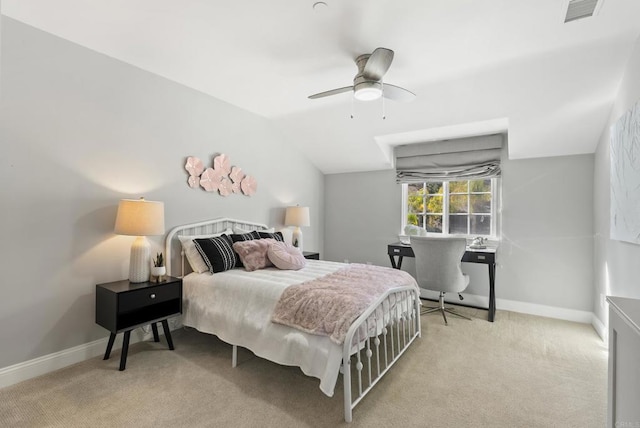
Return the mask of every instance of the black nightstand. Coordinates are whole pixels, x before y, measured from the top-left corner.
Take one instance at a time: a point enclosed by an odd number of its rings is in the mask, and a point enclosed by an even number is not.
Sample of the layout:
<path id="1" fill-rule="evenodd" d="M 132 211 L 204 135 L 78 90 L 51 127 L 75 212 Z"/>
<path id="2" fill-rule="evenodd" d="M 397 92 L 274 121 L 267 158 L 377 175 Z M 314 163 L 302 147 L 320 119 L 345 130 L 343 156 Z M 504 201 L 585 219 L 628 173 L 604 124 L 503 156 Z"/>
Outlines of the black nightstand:
<path id="1" fill-rule="evenodd" d="M 168 346 L 172 351 L 174 348 L 167 319 L 182 313 L 182 279 L 166 276 L 164 281 L 159 283 L 152 282 L 136 283 L 131 283 L 127 280 L 113 282 L 96 285 L 96 323 L 105 328 L 111 332 L 104 359 L 108 359 L 116 336 L 119 332 L 124 332 L 123 343 L 119 371 L 125 370 L 131 330 L 141 326 L 151 324 L 155 343 L 160 341 L 156 323 L 161 321 Z"/>
<path id="2" fill-rule="evenodd" d="M 320 260 L 320 256 L 318 252 L 315 252 L 303 251 L 303 256 L 307 259 Z"/>

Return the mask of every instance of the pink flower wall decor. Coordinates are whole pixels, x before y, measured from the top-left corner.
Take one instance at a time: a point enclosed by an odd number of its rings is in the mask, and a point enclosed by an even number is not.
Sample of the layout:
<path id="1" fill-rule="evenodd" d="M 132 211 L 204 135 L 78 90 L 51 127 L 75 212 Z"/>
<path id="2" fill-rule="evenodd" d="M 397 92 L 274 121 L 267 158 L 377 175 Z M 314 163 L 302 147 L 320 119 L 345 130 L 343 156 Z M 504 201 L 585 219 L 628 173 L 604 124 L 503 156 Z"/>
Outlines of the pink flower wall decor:
<path id="1" fill-rule="evenodd" d="M 221 196 L 225 196 L 225 197 L 231 194 L 232 192 L 232 181 L 227 178 L 223 178 L 220 183 L 219 185 L 219 189 L 218 189 Z"/>
<path id="2" fill-rule="evenodd" d="M 214 158 L 213 165 L 214 163 L 214 169 L 221 172 L 225 176 L 229 175 L 230 171 L 231 171 L 230 160 L 228 156 L 224 154 L 220 154 Z"/>
<path id="3" fill-rule="evenodd" d="M 232 192 L 236 194 L 240 194 L 241 193 L 241 189 L 240 184 L 242 180 L 245 176 L 244 172 L 242 172 L 241 168 L 234 166 L 231 170 L 229 177 L 233 183 L 232 186 Z"/>
<path id="4" fill-rule="evenodd" d="M 185 166 L 185 168 L 191 176 L 195 176 L 196 177 L 201 175 L 204 170 L 204 164 L 199 158 L 190 156 L 187 159 Z"/>
<path id="5" fill-rule="evenodd" d="M 231 173 L 230 171 L 229 178 L 235 183 L 240 183 L 245 176 L 245 174 L 243 173 L 241 168 L 235 166 L 231 168 Z"/>
<path id="6" fill-rule="evenodd" d="M 248 175 L 240 182 L 241 189 L 244 194 L 248 196 L 251 196 L 256 193 L 257 189 L 257 181 L 252 176 Z"/>
<path id="7" fill-rule="evenodd" d="M 204 188 L 206 191 L 210 192 L 217 191 L 219 187 L 221 177 L 220 174 L 215 172 L 213 168 L 207 168 L 202 174 L 200 180 L 200 186 Z"/>
<path id="8" fill-rule="evenodd" d="M 257 189 L 257 182 L 254 178 L 245 174 L 240 167 L 234 166 L 232 167 L 228 156 L 224 154 L 219 154 L 213 158 L 213 167 L 205 168 L 202 162 L 199 158 L 191 156 L 187 157 L 185 168 L 189 174 L 188 181 L 188 185 L 192 188 L 202 187 L 207 192 L 217 192 L 222 196 L 227 196 L 231 194 L 242 194 L 250 196 L 256 193 Z"/>
<path id="9" fill-rule="evenodd" d="M 200 179 L 198 176 L 190 175 L 188 179 L 188 183 L 191 188 L 195 188 L 198 187 L 200 180 Z"/>

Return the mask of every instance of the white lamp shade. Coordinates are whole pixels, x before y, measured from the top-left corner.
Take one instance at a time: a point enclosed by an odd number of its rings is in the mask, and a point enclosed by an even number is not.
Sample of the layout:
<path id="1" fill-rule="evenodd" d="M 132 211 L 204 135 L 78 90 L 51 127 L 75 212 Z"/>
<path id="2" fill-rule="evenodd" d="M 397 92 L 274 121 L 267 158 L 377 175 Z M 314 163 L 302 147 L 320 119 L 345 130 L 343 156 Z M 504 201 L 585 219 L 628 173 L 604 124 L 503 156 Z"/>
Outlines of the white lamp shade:
<path id="1" fill-rule="evenodd" d="M 115 225 L 114 232 L 121 235 L 140 236 L 161 235 L 165 233 L 164 216 L 164 204 L 161 202 L 151 201 L 147 201 L 142 198 L 138 200 L 132 200 L 124 199 L 119 202 L 118 210 Z"/>
<path id="2" fill-rule="evenodd" d="M 310 226 L 309 207 L 291 206 L 291 207 L 287 207 L 285 217 L 285 225 L 290 226 Z"/>
<path id="3" fill-rule="evenodd" d="M 121 200 L 119 203 L 114 232 L 121 235 L 137 236 L 131 247 L 129 271 L 129 278 L 130 282 L 135 283 L 145 282 L 149 280 L 150 270 L 150 247 L 146 236 L 155 235 L 161 235 L 165 233 L 164 216 L 164 204 L 161 202 L 151 201 L 147 201 L 142 198 L 138 200 Z"/>

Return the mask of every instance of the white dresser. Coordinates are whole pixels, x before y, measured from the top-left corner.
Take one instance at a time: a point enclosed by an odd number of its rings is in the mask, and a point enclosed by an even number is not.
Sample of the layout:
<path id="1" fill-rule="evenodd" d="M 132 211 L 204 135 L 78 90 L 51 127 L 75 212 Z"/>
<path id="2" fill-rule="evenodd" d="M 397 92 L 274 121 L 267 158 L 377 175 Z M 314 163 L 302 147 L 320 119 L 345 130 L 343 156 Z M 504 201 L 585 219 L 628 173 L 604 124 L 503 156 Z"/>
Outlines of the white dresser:
<path id="1" fill-rule="evenodd" d="M 640 428 L 640 300 L 620 297 L 606 297 L 609 304 L 609 354 L 607 426 L 611 428 L 627 427 Z"/>

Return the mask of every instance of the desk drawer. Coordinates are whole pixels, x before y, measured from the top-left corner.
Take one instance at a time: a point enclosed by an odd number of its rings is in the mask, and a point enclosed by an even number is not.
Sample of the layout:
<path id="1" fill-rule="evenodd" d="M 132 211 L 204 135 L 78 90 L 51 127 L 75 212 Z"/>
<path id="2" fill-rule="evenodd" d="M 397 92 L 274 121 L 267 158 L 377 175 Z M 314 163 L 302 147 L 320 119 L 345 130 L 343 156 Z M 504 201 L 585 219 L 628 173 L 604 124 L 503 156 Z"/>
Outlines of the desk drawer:
<path id="1" fill-rule="evenodd" d="M 118 309 L 118 313 L 126 312 L 145 307 L 162 302 L 174 299 L 180 299 L 180 283 L 172 283 L 170 284 L 146 288 L 119 294 L 118 297 L 119 302 Z"/>
<path id="2" fill-rule="evenodd" d="M 462 259 L 462 262 L 481 263 L 487 263 L 485 264 L 495 263 L 495 253 L 486 252 L 482 252 L 466 251 Z"/>
<path id="3" fill-rule="evenodd" d="M 389 246 L 388 247 L 388 255 L 393 256 L 401 256 L 414 257 L 414 253 L 411 247 L 409 246 L 391 245 Z"/>

